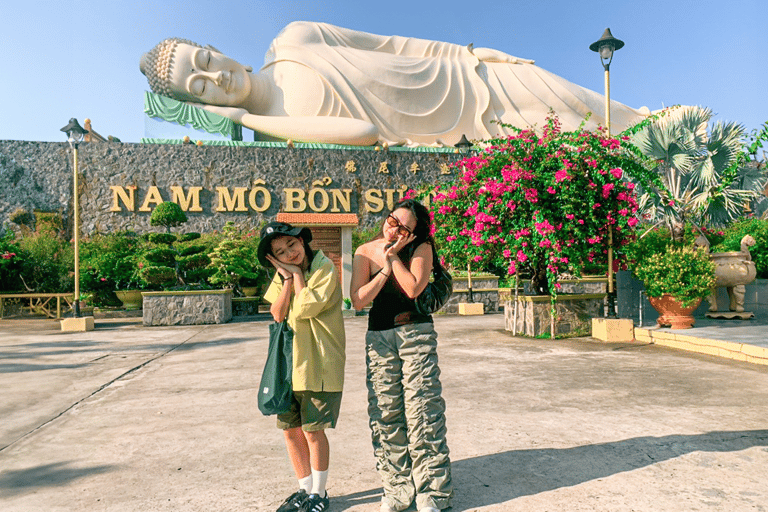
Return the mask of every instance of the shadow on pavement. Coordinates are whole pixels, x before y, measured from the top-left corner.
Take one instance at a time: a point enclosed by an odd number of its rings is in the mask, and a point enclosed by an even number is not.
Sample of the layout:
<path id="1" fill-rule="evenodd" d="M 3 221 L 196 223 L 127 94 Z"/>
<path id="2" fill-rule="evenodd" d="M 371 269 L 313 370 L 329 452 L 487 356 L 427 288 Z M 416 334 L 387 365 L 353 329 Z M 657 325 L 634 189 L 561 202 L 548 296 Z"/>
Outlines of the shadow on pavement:
<path id="1" fill-rule="evenodd" d="M 640 437 L 615 442 L 558 449 L 515 450 L 460 460 L 452 462 L 453 481 L 456 495 L 452 512 L 457 512 L 503 503 L 522 496 L 532 495 L 578 484 L 641 468 L 698 451 L 709 452 L 721 452 L 740 451 L 757 446 L 768 447 L 768 430 L 751 430 L 753 431 L 713 432 L 697 435 L 674 435 L 659 437 Z M 381 488 L 344 496 L 333 497 L 332 510 L 344 510 L 357 504 L 378 502 L 382 492 Z M 408 511 L 415 510 L 412 506 Z"/>
<path id="2" fill-rule="evenodd" d="M 107 465 L 88 467 L 71 467 L 66 463 L 56 463 L 37 466 L 21 470 L 6 471 L 0 474 L 0 496 L 9 497 L 36 489 L 65 486 L 80 478 L 91 475 L 104 473 L 118 469 L 118 466 Z"/>

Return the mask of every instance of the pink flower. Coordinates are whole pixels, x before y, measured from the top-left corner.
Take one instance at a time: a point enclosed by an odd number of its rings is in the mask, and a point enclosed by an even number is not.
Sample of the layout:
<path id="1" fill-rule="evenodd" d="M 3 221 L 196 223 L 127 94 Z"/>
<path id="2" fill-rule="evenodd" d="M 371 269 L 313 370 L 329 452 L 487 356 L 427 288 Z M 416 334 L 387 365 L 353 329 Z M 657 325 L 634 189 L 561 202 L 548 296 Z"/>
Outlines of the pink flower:
<path id="1" fill-rule="evenodd" d="M 627 222 L 628 226 L 633 227 L 638 224 L 638 219 L 634 217 L 630 218 L 629 218 Z"/>
<path id="2" fill-rule="evenodd" d="M 563 169 L 561 169 L 555 173 L 555 183 L 559 183 L 565 180 L 570 180 L 571 178 L 567 170 Z"/>
<path id="3" fill-rule="evenodd" d="M 547 190 L 548 193 L 551 194 L 555 194 L 557 193 L 555 189 L 551 186 L 549 186 Z"/>
<path id="4" fill-rule="evenodd" d="M 615 168 L 610 170 L 611 175 L 616 179 L 620 179 L 622 177 L 623 173 L 622 169 L 618 168 Z"/>
<path id="5" fill-rule="evenodd" d="M 511 258 L 511 252 L 509 249 L 505 249 L 503 252 L 503 254 L 504 258 L 508 259 Z"/>
<path id="6" fill-rule="evenodd" d="M 517 259 L 520 263 L 524 263 L 528 258 L 527 256 L 522 250 L 518 250 L 517 255 Z"/>
<path id="7" fill-rule="evenodd" d="M 603 198 L 608 198 L 612 189 L 614 189 L 614 184 L 610 183 L 608 184 L 603 185 L 602 190 L 602 194 Z"/>

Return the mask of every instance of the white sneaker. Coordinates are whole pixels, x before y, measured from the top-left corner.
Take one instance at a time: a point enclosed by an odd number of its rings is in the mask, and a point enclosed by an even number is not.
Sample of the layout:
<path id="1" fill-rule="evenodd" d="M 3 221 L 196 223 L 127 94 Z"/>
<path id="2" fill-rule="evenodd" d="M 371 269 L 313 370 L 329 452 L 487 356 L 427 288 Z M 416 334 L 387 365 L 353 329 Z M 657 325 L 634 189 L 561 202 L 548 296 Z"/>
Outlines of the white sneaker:
<path id="1" fill-rule="evenodd" d="M 441 512 L 440 509 L 439 509 L 432 507 L 425 507 L 420 509 L 419 508 L 419 512 Z"/>

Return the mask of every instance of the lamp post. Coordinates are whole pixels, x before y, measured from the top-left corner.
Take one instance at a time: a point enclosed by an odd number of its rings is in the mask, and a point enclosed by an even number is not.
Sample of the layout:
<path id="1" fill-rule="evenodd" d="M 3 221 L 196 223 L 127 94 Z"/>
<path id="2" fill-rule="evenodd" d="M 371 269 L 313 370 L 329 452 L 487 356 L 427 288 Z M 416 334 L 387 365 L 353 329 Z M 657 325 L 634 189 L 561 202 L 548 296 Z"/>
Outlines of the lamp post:
<path id="1" fill-rule="evenodd" d="M 610 136 L 610 78 L 609 69 L 613 56 L 614 52 L 622 48 L 626 44 L 622 41 L 613 37 L 609 28 L 606 28 L 601 38 L 593 43 L 589 46 L 590 50 L 594 51 L 598 53 L 605 71 L 605 115 L 607 132 Z"/>
<path id="2" fill-rule="evenodd" d="M 614 52 L 622 48 L 626 44 L 622 41 L 613 37 L 609 28 L 606 28 L 601 38 L 593 43 L 589 46 L 590 50 L 594 51 L 598 53 L 605 71 L 605 116 L 607 135 L 610 135 L 610 74 L 609 70 Z M 608 317 L 615 318 L 616 314 L 615 310 L 613 261 L 612 232 L 612 226 L 609 226 L 608 270 Z"/>
<path id="3" fill-rule="evenodd" d="M 73 313 L 75 318 L 79 318 L 80 314 L 79 301 L 80 297 L 79 276 L 79 198 L 78 175 L 78 146 L 88 131 L 81 127 L 76 118 L 71 118 L 69 122 L 61 131 L 67 133 L 67 140 L 73 151 L 73 211 L 74 224 L 73 228 L 74 248 L 74 300 Z"/>
<path id="4" fill-rule="evenodd" d="M 470 149 L 471 149 L 473 144 L 467 139 L 466 134 L 463 134 L 460 140 L 454 145 L 457 149 L 458 152 L 465 153 L 469 153 Z M 468 300 L 470 304 L 474 302 L 472 282 L 471 271 L 471 263 L 468 259 L 467 266 L 468 288 Z"/>

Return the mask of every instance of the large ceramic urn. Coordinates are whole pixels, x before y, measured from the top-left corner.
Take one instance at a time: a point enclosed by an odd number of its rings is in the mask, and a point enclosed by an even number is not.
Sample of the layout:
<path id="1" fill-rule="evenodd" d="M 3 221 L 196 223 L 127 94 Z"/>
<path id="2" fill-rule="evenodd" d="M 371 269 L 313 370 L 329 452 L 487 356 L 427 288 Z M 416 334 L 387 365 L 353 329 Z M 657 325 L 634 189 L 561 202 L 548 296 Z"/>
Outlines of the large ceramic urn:
<path id="1" fill-rule="evenodd" d="M 752 282 L 756 276 L 756 268 L 749 251 L 749 247 L 755 244 L 755 239 L 747 234 L 741 241 L 741 251 L 713 253 L 709 256 L 715 263 L 716 287 L 722 287 L 726 287 L 729 298 L 729 309 L 731 313 L 721 313 L 717 314 L 718 310 L 717 296 L 715 288 L 709 298 L 710 306 L 708 316 L 713 317 L 729 317 L 748 318 L 755 315 L 744 311 L 744 300 L 746 285 Z"/>

